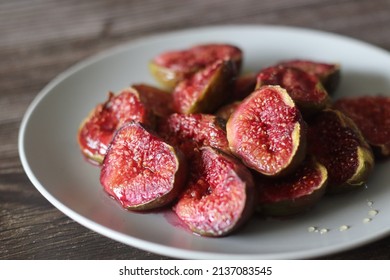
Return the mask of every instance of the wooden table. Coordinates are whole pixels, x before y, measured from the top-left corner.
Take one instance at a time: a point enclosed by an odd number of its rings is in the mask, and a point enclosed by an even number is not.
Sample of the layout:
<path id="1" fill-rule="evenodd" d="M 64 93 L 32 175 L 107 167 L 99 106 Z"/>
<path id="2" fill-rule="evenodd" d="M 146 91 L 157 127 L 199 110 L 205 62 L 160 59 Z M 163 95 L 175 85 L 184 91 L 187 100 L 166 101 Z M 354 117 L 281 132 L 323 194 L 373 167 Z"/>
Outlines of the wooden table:
<path id="1" fill-rule="evenodd" d="M 0 259 L 165 259 L 167 258 L 124 245 L 89 230 L 70 219 L 51 205 L 33 186 L 22 169 L 17 148 L 18 129 L 25 110 L 40 90 L 54 77 L 80 60 L 116 45 L 150 34 L 192 27 L 220 24 L 270 24 L 298 26 L 333 32 L 366 41 L 390 51 L 390 0 L 384 0 L 239 0 L 234 1 L 216 0 L 211 1 L 203 0 L 194 1 L 186 0 L 86 0 L 82 1 L 38 0 L 21 0 L 9 1 L 1 0 L 0 5 Z M 323 257 L 323 259 L 390 259 L 390 236 L 383 239 L 350 251 Z"/>

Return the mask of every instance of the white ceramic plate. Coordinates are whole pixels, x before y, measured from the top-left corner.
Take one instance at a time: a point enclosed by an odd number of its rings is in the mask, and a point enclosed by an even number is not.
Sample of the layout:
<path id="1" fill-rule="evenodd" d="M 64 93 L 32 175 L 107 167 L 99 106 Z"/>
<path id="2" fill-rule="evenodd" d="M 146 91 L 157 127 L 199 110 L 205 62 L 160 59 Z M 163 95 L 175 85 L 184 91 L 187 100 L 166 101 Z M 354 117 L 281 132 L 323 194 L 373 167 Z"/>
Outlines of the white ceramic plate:
<path id="1" fill-rule="evenodd" d="M 37 189 L 56 207 L 71 218 L 88 228 L 113 239 L 138 248 L 160 254 L 178 258 L 203 259 L 213 258 L 222 259 L 294 259 L 313 258 L 359 246 L 390 234 L 390 161 L 378 164 L 365 189 L 348 194 L 324 199 L 309 213 L 287 220 L 264 220 L 253 218 L 245 228 L 233 235 L 223 238 L 206 238 L 197 236 L 176 225 L 174 216 L 166 213 L 132 213 L 124 210 L 104 193 L 99 183 L 99 169 L 85 161 L 80 152 L 76 140 L 76 134 L 80 123 L 95 105 L 105 100 L 108 91 L 117 91 L 133 83 L 154 83 L 148 71 L 147 64 L 150 59 L 163 51 L 185 48 L 195 44 L 214 42 L 232 43 L 243 49 L 245 57 L 244 69 L 254 71 L 281 60 L 296 58 L 302 58 L 340 63 L 342 68 L 342 81 L 336 97 L 363 94 L 390 93 L 390 54 L 384 50 L 356 40 L 332 34 L 310 30 L 271 26 L 219 26 L 181 31 L 153 36 L 131 42 L 114 50 L 110 50 L 78 64 L 57 77 L 40 92 L 27 111 L 21 125 L 19 139 L 19 147 L 22 164 L 28 176 Z M 363 222 L 373 208 L 379 213 L 368 223 Z M 327 229 L 328 233 L 308 232 L 310 226 Z M 350 227 L 345 231 L 338 230 L 343 224 Z M 369 208 L 368 201 L 374 204 Z"/>

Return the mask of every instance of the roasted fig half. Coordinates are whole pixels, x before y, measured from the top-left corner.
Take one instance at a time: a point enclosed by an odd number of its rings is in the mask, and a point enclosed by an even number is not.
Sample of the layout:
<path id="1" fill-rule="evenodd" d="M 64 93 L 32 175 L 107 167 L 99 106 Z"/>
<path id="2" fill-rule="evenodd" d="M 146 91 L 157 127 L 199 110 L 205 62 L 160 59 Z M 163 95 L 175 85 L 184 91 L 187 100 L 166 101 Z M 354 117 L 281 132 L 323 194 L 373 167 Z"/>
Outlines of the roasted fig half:
<path id="1" fill-rule="evenodd" d="M 204 146 L 210 146 L 228 153 L 230 152 L 229 145 L 227 140 L 225 122 L 221 119 L 213 115 L 207 114 L 182 114 L 174 113 L 167 118 L 158 126 L 158 133 L 169 142 L 181 148 L 181 149 L 189 159 L 193 153 L 194 149 Z"/>
<path id="2" fill-rule="evenodd" d="M 249 94 L 253 92 L 256 86 L 257 80 L 257 74 L 255 73 L 250 72 L 240 76 L 235 80 L 234 87 L 232 95 L 232 101 L 240 101 L 247 97 Z"/>
<path id="3" fill-rule="evenodd" d="M 234 64 L 229 60 L 220 60 L 193 75 L 192 77 L 181 82 L 176 86 L 173 92 L 173 100 L 174 110 L 179 113 L 183 113 L 187 114 L 192 113 L 212 113 L 231 97 L 232 85 L 236 74 Z"/>
<path id="4" fill-rule="evenodd" d="M 390 97 L 382 96 L 366 96 L 343 98 L 336 100 L 333 105 L 333 107 L 341 111 L 353 120 L 359 128 L 365 138 L 372 148 L 376 157 L 381 158 L 385 158 L 390 157 Z"/>
<path id="5" fill-rule="evenodd" d="M 226 121 L 230 118 L 231 114 L 234 112 L 241 102 L 242 101 L 234 101 L 236 102 L 229 103 L 219 108 L 215 113 L 215 115 Z"/>
<path id="6" fill-rule="evenodd" d="M 291 67 L 298 68 L 308 73 L 315 75 L 321 82 L 329 94 L 333 94 L 337 88 L 339 84 L 340 78 L 340 64 L 334 63 L 326 63 L 317 61 L 298 59 L 281 62 L 279 65 Z"/>
<path id="7" fill-rule="evenodd" d="M 255 182 L 258 192 L 257 212 L 265 216 L 292 216 L 306 211 L 316 205 L 325 193 L 328 176 L 326 168 L 312 157 L 308 156 L 298 168 L 295 172 L 286 176 L 279 178 L 272 178 L 261 176 L 256 177 Z"/>
<path id="8" fill-rule="evenodd" d="M 179 198 L 174 208 L 175 214 L 194 232 L 203 236 L 224 236 L 231 233 L 245 223 L 251 217 L 254 210 L 255 202 L 255 190 L 252 176 L 248 169 L 238 160 L 211 147 L 202 147 L 197 158 L 193 162 L 189 179 L 189 183 L 187 188 Z"/>
<path id="9" fill-rule="evenodd" d="M 308 151 L 317 158 L 317 160 L 325 166 L 328 171 L 328 192 L 333 193 L 346 191 L 363 185 L 366 181 L 374 165 L 374 160 L 372 150 L 363 137 L 360 131 L 352 120 L 339 111 L 331 109 L 326 109 L 317 115 L 309 122 L 308 137 Z"/>
<path id="10" fill-rule="evenodd" d="M 235 46 L 227 44 L 205 44 L 194 46 L 188 49 L 171 51 L 165 52 L 157 56 L 150 62 L 149 67 L 150 71 L 157 81 L 165 88 L 172 89 L 180 82 L 185 79 L 187 79 L 197 72 L 220 60 L 230 60 L 234 62 L 235 68 L 238 74 L 241 67 L 243 56 L 242 50 Z"/>
<path id="11" fill-rule="evenodd" d="M 300 112 L 286 90 L 278 86 L 263 86 L 255 91 L 240 103 L 227 122 L 227 136 L 230 148 L 233 153 L 243 160 L 247 166 L 267 176 L 272 176 L 283 175 L 293 171 L 305 158 L 306 150 L 306 124 L 303 119 Z"/>
<path id="12" fill-rule="evenodd" d="M 116 130 L 123 124 L 128 121 L 134 121 L 141 122 L 147 125 L 152 126 L 154 118 L 152 114 L 142 101 L 138 93 L 135 89 L 130 87 L 122 90 L 117 94 L 110 92 L 108 96 L 108 100 L 103 103 L 96 106 L 85 120 L 80 125 L 78 133 L 78 142 L 81 150 L 84 155 L 93 162 L 99 165 L 101 164 L 106 153 L 108 145 L 111 141 Z"/>
<path id="13" fill-rule="evenodd" d="M 171 93 L 160 89 L 154 86 L 146 84 L 135 84 L 131 86 L 138 92 L 141 99 L 147 108 L 153 112 L 156 116 L 161 117 L 166 117 L 173 113 L 173 99 Z"/>
<path id="14" fill-rule="evenodd" d="M 131 122 L 122 126 L 116 133 L 109 147 L 102 166 L 100 176 L 100 181 L 105 191 L 121 204 L 123 208 L 131 210 L 148 210 L 158 208 L 166 205 L 172 202 L 178 195 L 182 189 L 186 181 L 187 172 L 186 161 L 179 150 L 168 144 L 163 140 L 145 128 L 139 123 Z"/>
<path id="15" fill-rule="evenodd" d="M 271 66 L 260 71 L 257 77 L 257 82 L 256 89 L 264 85 L 278 85 L 286 89 L 298 107 L 304 115 L 309 115 L 319 111 L 326 107 L 329 102 L 329 98 L 328 94 L 317 77 L 297 68 L 281 66 Z"/>

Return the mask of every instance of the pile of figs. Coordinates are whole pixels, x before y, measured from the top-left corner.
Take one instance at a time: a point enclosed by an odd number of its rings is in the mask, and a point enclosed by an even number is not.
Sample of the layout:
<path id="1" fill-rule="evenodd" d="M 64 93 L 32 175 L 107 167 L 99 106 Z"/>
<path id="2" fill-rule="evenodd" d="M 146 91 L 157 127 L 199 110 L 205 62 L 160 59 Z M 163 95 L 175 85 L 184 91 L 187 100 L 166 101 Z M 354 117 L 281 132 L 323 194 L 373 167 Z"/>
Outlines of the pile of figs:
<path id="1" fill-rule="evenodd" d="M 342 193 L 363 187 L 368 178 L 376 160 L 390 157 L 390 97 L 375 95 L 335 99 L 333 95 L 339 85 L 341 65 L 310 60 L 297 59 L 277 62 L 261 69 L 256 73 L 242 73 L 243 51 L 236 46 L 225 44 L 203 44 L 180 50 L 168 51 L 158 55 L 150 60 L 150 71 L 160 86 L 135 84 L 116 93 L 109 92 L 107 100 L 96 106 L 80 125 L 77 137 L 82 154 L 100 168 L 100 181 L 105 191 L 126 209 L 133 211 L 148 211 L 156 209 L 172 209 L 183 223 L 193 232 L 203 236 L 226 236 L 243 225 L 255 214 L 267 217 L 293 216 L 309 210 L 317 204 L 324 195 Z"/>

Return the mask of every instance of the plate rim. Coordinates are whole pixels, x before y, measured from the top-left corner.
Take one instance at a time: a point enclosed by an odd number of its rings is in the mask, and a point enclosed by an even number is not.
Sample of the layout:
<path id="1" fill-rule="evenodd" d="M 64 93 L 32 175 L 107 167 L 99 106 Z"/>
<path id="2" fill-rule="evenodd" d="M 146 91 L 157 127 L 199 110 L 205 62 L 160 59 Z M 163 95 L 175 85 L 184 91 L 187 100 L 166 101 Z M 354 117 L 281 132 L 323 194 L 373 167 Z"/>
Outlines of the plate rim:
<path id="1" fill-rule="evenodd" d="M 359 247 L 383 238 L 390 234 L 390 227 L 375 235 L 362 237 L 357 241 L 350 243 L 339 244 L 322 248 L 288 252 L 274 253 L 232 254 L 196 251 L 164 245 L 137 238 L 127 234 L 121 233 L 102 225 L 79 214 L 75 210 L 68 207 L 61 202 L 46 189 L 37 178 L 30 166 L 29 161 L 25 153 L 24 143 L 26 135 L 26 129 L 32 114 L 43 99 L 58 85 L 63 81 L 84 68 L 110 56 L 114 56 L 120 53 L 143 44 L 148 44 L 153 41 L 170 36 L 177 36 L 189 32 L 208 32 L 214 29 L 272 29 L 287 32 L 297 32 L 320 36 L 332 37 L 339 40 L 348 41 L 354 44 L 358 44 L 383 53 L 390 57 L 389 51 L 380 47 L 355 38 L 331 32 L 303 27 L 279 25 L 257 24 L 228 24 L 226 25 L 213 25 L 180 29 L 149 34 L 135 38 L 91 55 L 72 65 L 60 73 L 52 79 L 37 94 L 27 108 L 21 121 L 18 133 L 18 151 L 20 160 L 24 171 L 35 188 L 56 208 L 79 224 L 89 229 L 106 237 L 135 248 L 174 258 L 199 259 L 238 259 L 294 259 L 323 257 L 327 255 L 341 252 Z M 128 242 L 124 240 L 130 240 L 134 242 Z"/>

